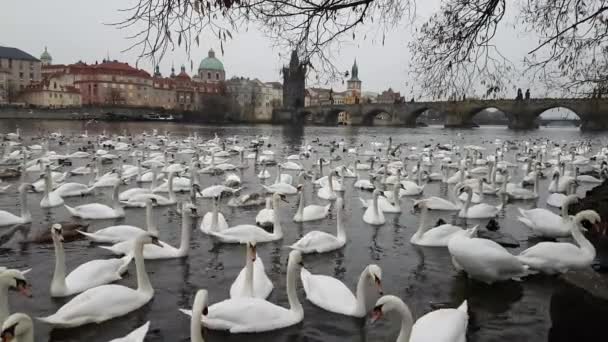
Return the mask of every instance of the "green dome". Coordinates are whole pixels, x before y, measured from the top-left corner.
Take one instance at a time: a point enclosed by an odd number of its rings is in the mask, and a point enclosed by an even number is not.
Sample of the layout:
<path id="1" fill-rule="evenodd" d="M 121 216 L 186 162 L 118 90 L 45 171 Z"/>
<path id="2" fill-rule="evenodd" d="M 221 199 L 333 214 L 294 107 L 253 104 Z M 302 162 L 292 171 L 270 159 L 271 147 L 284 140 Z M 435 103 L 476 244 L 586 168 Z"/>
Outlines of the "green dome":
<path id="1" fill-rule="evenodd" d="M 41 54 L 40 59 L 41 60 L 52 60 L 52 58 L 50 54 L 48 53 L 47 48 L 46 46 L 45 49 L 43 53 Z"/>
<path id="2" fill-rule="evenodd" d="M 203 69 L 207 70 L 211 70 L 224 71 L 224 67 L 222 62 L 218 59 L 215 57 L 215 53 L 212 48 L 209 52 L 208 57 L 202 60 L 199 66 L 199 70 Z"/>

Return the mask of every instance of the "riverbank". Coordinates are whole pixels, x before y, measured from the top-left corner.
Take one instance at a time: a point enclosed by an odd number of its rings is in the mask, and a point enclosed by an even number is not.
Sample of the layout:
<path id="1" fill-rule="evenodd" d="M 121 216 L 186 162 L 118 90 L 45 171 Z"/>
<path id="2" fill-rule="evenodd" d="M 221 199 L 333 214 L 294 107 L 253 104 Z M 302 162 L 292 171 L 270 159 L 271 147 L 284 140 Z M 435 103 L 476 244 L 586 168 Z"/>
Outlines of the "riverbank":
<path id="1" fill-rule="evenodd" d="M 176 120 L 182 120 L 182 114 L 147 108 L 115 107 L 92 107 L 70 108 L 59 108 L 55 109 L 43 108 L 29 108 L 13 106 L 2 106 L 0 109 L 0 119 L 23 119 L 46 120 L 87 120 L 122 121 L 131 121 L 154 120 L 149 117 L 159 114 L 171 115 Z"/>

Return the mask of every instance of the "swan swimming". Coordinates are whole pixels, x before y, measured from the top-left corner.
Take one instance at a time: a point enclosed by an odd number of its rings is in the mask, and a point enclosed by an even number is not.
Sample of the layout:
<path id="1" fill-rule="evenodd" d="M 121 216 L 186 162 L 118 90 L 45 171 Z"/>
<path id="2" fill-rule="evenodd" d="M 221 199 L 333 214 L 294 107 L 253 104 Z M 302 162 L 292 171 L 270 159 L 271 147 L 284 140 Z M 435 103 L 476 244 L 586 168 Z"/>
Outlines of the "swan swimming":
<path id="1" fill-rule="evenodd" d="M 343 247 L 346 243 L 346 234 L 343 225 L 343 201 L 341 197 L 338 197 L 335 204 L 337 211 L 337 230 L 336 235 L 334 235 L 321 231 L 314 230 L 309 232 L 289 247 L 293 249 L 298 250 L 303 253 L 323 253 L 335 250 Z"/>
<path id="2" fill-rule="evenodd" d="M 237 277 L 232 284 L 230 288 L 230 298 L 247 297 L 252 297 L 264 299 L 268 297 L 274 288 L 273 284 L 266 274 L 263 262 L 262 261 L 257 254 L 255 242 L 246 243 L 246 265 L 239 273 Z"/>

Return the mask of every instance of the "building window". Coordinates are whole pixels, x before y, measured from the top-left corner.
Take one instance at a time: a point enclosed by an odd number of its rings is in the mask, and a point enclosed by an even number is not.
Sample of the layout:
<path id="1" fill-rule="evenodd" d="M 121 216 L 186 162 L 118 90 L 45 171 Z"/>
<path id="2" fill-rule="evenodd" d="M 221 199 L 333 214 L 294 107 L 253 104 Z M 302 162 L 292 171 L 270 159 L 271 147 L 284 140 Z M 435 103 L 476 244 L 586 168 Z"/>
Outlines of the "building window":
<path id="1" fill-rule="evenodd" d="M 34 77 L 34 73 L 30 73 L 30 81 L 33 81 Z"/>
<path id="2" fill-rule="evenodd" d="M 108 88 L 108 84 L 107 83 L 103 83 L 104 88 Z"/>
<path id="3" fill-rule="evenodd" d="M 209 71 L 207 74 L 207 79 L 211 79 L 211 74 Z"/>
<path id="4" fill-rule="evenodd" d="M 219 73 L 216 73 L 216 80 L 219 80 Z"/>
<path id="5" fill-rule="evenodd" d="M 119 85 L 120 89 L 124 89 L 125 87 L 125 85 L 123 84 L 121 84 Z"/>
<path id="6" fill-rule="evenodd" d="M 114 83 L 112 83 L 111 86 L 111 88 L 116 88 L 116 84 Z"/>
<path id="7" fill-rule="evenodd" d="M 33 69 L 34 67 L 34 63 L 32 62 L 30 62 L 30 69 Z"/>
<path id="8" fill-rule="evenodd" d="M 58 83 L 54 82 L 53 87 L 55 90 L 57 88 L 57 84 Z"/>
<path id="9" fill-rule="evenodd" d="M 19 72 L 19 76 L 22 81 L 24 77 L 24 73 L 23 72 Z"/>

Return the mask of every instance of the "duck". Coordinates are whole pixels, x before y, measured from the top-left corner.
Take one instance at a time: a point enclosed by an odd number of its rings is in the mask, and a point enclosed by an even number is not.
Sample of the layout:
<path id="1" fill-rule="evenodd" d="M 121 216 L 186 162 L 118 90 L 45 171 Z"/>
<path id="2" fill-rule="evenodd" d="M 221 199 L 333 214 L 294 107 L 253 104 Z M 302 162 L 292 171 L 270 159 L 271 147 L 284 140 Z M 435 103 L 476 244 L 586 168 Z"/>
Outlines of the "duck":
<path id="1" fill-rule="evenodd" d="M 336 201 L 337 219 L 336 230 L 336 235 L 333 235 L 326 232 L 315 230 L 309 232 L 289 247 L 292 249 L 299 250 L 302 254 L 315 253 L 325 253 L 342 248 L 346 243 L 346 234 L 343 225 L 343 200 L 340 196 Z"/>
<path id="2" fill-rule="evenodd" d="M 258 243 L 274 241 L 282 239 L 283 235 L 280 216 L 279 205 L 279 201 L 283 201 L 287 202 L 283 194 L 276 193 L 272 195 L 273 203 L 273 208 L 275 208 L 275 217 L 274 228 L 272 234 L 257 226 L 246 224 L 230 227 L 219 232 L 210 232 L 210 234 L 217 238 L 220 241 L 224 243 L 245 243 L 253 241 Z"/>
<path id="3" fill-rule="evenodd" d="M 32 184 L 26 183 L 22 183 L 19 187 L 19 199 L 20 215 L 18 216 L 14 214 L 4 210 L 0 210 L 0 226 L 5 226 L 21 224 L 30 223 L 32 220 L 32 216 L 28 205 L 27 200 L 28 191 L 32 191 L 34 189 Z"/>
<path id="4" fill-rule="evenodd" d="M 305 200 L 304 189 L 304 185 L 298 185 L 297 189 L 299 194 L 299 203 L 298 208 L 293 218 L 293 222 L 307 222 L 321 220 L 327 217 L 329 213 L 331 207 L 331 203 L 323 206 L 314 204 L 306 206 Z"/>
<path id="5" fill-rule="evenodd" d="M 520 216 L 516 217 L 519 221 L 528 227 L 536 234 L 542 237 L 549 238 L 555 238 L 566 237 L 571 234 L 571 229 L 572 221 L 568 213 L 568 209 L 570 205 L 576 203 L 580 199 L 575 195 L 569 195 L 566 200 L 562 203 L 561 210 L 561 216 L 556 214 L 549 210 L 542 208 L 537 208 L 526 210 L 518 208 Z"/>
<path id="6" fill-rule="evenodd" d="M 249 297 L 253 297 L 262 299 L 266 299 L 270 294 L 274 287 L 272 281 L 270 280 L 265 272 L 264 264 L 257 254 L 255 242 L 250 242 L 246 244 L 246 264 L 232 284 L 230 288 L 230 298 Z"/>
<path id="7" fill-rule="evenodd" d="M 58 193 L 52 189 L 53 185 L 52 184 L 51 172 L 49 166 L 48 168 L 48 164 L 45 169 L 45 175 L 44 179 L 45 183 L 44 192 L 43 198 L 41 199 L 40 206 L 42 208 L 51 208 L 59 206 L 65 203 L 62 197 L 58 195 Z"/>
<path id="8" fill-rule="evenodd" d="M 34 342 L 34 325 L 32 319 L 27 315 L 23 313 L 15 313 L 10 316 L 6 319 L 2 325 L 0 336 L 2 340 L 8 342 L 12 341 L 21 342 Z"/>
<path id="9" fill-rule="evenodd" d="M 220 196 L 215 196 L 212 201 L 213 205 L 213 210 L 210 212 L 208 212 L 204 215 L 199 227 L 200 231 L 206 234 L 210 234 L 211 232 L 222 231 L 228 228 L 228 225 L 223 214 L 220 211 Z"/>
<path id="10" fill-rule="evenodd" d="M 456 234 L 460 234 L 466 231 L 462 227 L 453 225 L 452 224 L 442 223 L 434 227 L 427 226 L 428 210 L 426 203 L 423 200 L 419 205 L 421 212 L 420 220 L 418 229 L 414 235 L 410 239 L 410 243 L 414 245 L 433 247 L 447 247 L 449 240 Z M 478 226 L 474 226 L 471 230 L 476 230 Z"/>
<path id="11" fill-rule="evenodd" d="M 90 241 L 98 243 L 104 243 L 115 244 L 120 242 L 134 239 L 138 236 L 146 233 L 146 230 L 136 226 L 130 225 L 116 225 L 100 229 L 92 233 L 90 233 L 80 230 L 78 232 Z M 157 235 L 158 231 L 153 216 L 153 199 L 150 199 L 146 205 L 146 224 L 147 231 Z"/>
<path id="12" fill-rule="evenodd" d="M 356 289 L 355 295 L 344 283 L 337 279 L 330 276 L 315 274 L 311 274 L 306 268 L 302 267 L 300 273 L 301 280 L 308 300 L 325 310 L 343 315 L 355 317 L 365 317 L 368 311 L 366 305 L 368 295 L 367 288 L 370 285 L 375 286 L 382 295 L 382 271 L 380 267 L 374 264 L 369 264 L 362 272 L 359 278 Z"/>
<path id="13" fill-rule="evenodd" d="M 266 201 L 266 207 L 259 211 L 259 212 L 256 216 L 256 225 L 265 229 L 271 229 L 274 225 L 274 210 L 272 207 L 272 198 L 267 196 Z"/>
<path id="14" fill-rule="evenodd" d="M 51 315 L 37 318 L 42 322 L 58 328 L 72 328 L 91 323 L 99 323 L 125 315 L 140 308 L 149 302 L 154 295 L 154 289 L 146 272 L 143 254 L 144 245 L 151 244 L 162 246 L 155 235 L 145 234 L 140 236 L 135 240 L 133 252 L 135 261 L 137 277 L 137 290 L 121 285 L 111 284 L 103 285 L 89 289 L 77 295 Z"/>
<path id="15" fill-rule="evenodd" d="M 386 295 L 377 300 L 371 315 L 371 319 L 372 323 L 377 321 L 383 317 L 387 312 L 397 312 L 401 319 L 401 328 L 398 336 L 396 342 L 427 342 L 431 341 L 452 342 L 462 342 L 466 341 L 466 335 L 468 324 L 468 305 L 466 300 L 456 309 L 449 308 L 432 311 L 421 317 L 414 323 L 413 316 L 408 306 L 398 297 L 391 295 Z"/>
<path id="16" fill-rule="evenodd" d="M 592 227 L 597 227 L 601 221 L 599 214 L 593 210 L 583 210 L 574 216 L 573 222 L 570 226 L 571 235 L 576 244 L 565 242 L 541 242 L 521 252 L 517 257 L 522 263 L 530 267 L 531 270 L 549 274 L 565 273 L 569 270 L 584 269 L 588 268 L 595 258 L 596 254 L 595 248 L 584 235 L 582 231 L 586 231 Z"/>
<path id="17" fill-rule="evenodd" d="M 508 252 L 504 247 L 493 241 L 485 239 L 473 237 L 476 229 L 472 229 L 471 234 L 456 234 L 448 241 L 448 251 L 452 257 L 452 261 L 456 269 L 465 271 L 468 277 L 489 284 L 506 280 L 519 280 L 523 277 L 529 275 L 529 267 L 525 265 L 515 256 Z"/>
<path id="18" fill-rule="evenodd" d="M 159 240 L 159 245 L 149 245 L 144 247 L 143 252 L 144 259 L 152 259 L 156 260 L 161 259 L 169 259 L 187 257 L 190 248 L 191 228 L 193 217 L 195 217 L 197 213 L 197 208 L 187 202 L 183 202 L 181 208 L 182 217 L 180 245 L 176 248 L 165 242 Z M 108 250 L 117 255 L 128 255 L 133 249 L 133 245 L 137 240 L 126 240 L 110 246 L 101 246 L 99 247 Z"/>
<path id="19" fill-rule="evenodd" d="M 0 326 L 9 317 L 10 313 L 8 294 L 8 290 L 14 290 L 26 298 L 32 297 L 29 283 L 25 276 L 30 270 L 25 270 L 23 271 L 15 269 L 9 269 L 4 267 L 0 267 Z"/>
<path id="20" fill-rule="evenodd" d="M 101 259 L 89 261 L 80 265 L 66 276 L 66 264 L 63 243 L 62 226 L 59 224 L 53 224 L 51 228 L 51 233 L 54 245 L 55 253 L 55 267 L 51 283 L 50 290 L 51 297 L 64 297 L 73 295 L 84 291 L 88 289 L 113 282 L 122 279 L 122 274 L 126 272 L 133 256 L 131 254 L 119 259 Z"/>
<path id="21" fill-rule="evenodd" d="M 230 298 L 209 306 L 206 314 L 195 316 L 201 318 L 203 326 L 213 330 L 226 330 L 233 334 L 242 333 L 257 333 L 282 329 L 302 322 L 305 313 L 297 295 L 296 286 L 297 272 L 302 263 L 302 256 L 299 251 L 293 250 L 288 256 L 287 277 L 286 284 L 289 308 L 282 307 L 260 298 L 248 297 Z M 182 313 L 193 316 L 193 311 L 180 309 Z"/>
<path id="22" fill-rule="evenodd" d="M 150 321 L 148 321 L 141 326 L 137 328 L 127 335 L 121 338 L 114 339 L 108 342 L 144 342 L 145 336 L 146 336 L 149 329 L 150 323 Z"/>
<path id="23" fill-rule="evenodd" d="M 114 186 L 112 198 L 112 207 L 104 204 L 96 203 L 85 204 L 73 208 L 64 203 L 64 206 L 72 216 L 84 219 L 90 219 L 94 220 L 101 219 L 111 219 L 125 217 L 124 209 L 120 205 L 118 200 L 119 192 L 119 185 L 117 182 Z"/>
<path id="24" fill-rule="evenodd" d="M 386 222 L 384 214 L 379 208 L 378 201 L 380 194 L 380 190 L 374 190 L 373 195 L 372 205 L 369 206 L 365 211 L 363 217 L 363 221 L 371 225 L 382 225 Z"/>

